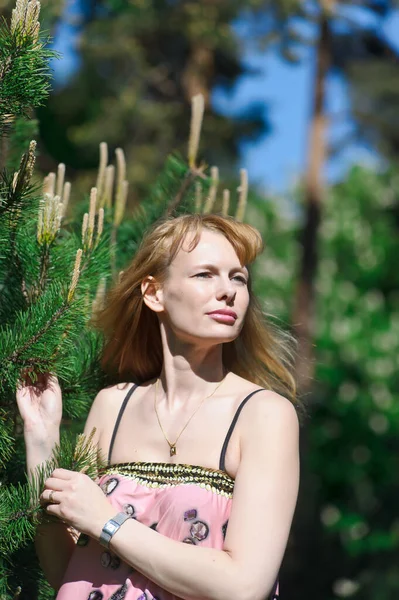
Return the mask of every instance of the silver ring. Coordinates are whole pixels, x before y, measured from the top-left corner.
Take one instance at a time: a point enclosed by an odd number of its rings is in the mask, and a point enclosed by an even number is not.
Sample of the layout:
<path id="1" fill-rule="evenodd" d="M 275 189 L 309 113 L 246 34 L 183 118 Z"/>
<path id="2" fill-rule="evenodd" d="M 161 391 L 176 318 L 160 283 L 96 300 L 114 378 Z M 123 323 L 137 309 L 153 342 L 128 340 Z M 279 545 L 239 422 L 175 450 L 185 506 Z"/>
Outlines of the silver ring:
<path id="1" fill-rule="evenodd" d="M 52 503 L 53 505 L 54 501 L 53 498 L 54 490 L 51 490 L 49 496 L 49 503 Z"/>

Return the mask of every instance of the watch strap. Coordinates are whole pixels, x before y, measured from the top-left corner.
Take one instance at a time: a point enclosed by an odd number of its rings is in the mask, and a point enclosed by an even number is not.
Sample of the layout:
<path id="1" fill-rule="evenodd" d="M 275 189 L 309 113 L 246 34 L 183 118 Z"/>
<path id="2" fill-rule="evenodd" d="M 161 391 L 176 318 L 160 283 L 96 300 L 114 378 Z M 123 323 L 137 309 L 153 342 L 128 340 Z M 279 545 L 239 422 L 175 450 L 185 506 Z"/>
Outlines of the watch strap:
<path id="1" fill-rule="evenodd" d="M 131 517 L 128 513 L 120 512 L 105 523 L 105 524 L 100 535 L 99 542 L 108 549 L 111 540 L 114 535 L 119 529 L 123 523 Z"/>

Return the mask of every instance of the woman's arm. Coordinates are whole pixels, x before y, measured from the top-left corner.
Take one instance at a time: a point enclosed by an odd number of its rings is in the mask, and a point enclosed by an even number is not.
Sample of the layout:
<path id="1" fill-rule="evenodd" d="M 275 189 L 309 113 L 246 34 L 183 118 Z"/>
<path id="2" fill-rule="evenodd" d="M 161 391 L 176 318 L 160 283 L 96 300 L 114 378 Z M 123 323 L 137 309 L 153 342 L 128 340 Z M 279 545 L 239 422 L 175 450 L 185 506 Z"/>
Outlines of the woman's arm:
<path id="1" fill-rule="evenodd" d="M 125 561 L 162 588 L 183 599 L 228 600 L 235 597 L 244 600 L 263 600 L 270 592 L 276 579 L 286 546 L 297 497 L 299 474 L 298 439 L 298 419 L 294 408 L 287 400 L 272 392 L 260 392 L 244 409 L 240 418 L 241 460 L 235 484 L 232 508 L 223 551 L 190 545 L 170 539 L 134 520 L 125 522 L 111 540 L 110 548 Z M 48 489 L 56 489 L 57 504 L 49 506 L 49 512 L 60 515 L 70 523 L 98 540 L 104 523 L 116 513 L 99 489 L 83 475 L 61 470 L 54 473 L 54 480 L 48 483 Z"/>
<path id="2" fill-rule="evenodd" d="M 25 388 L 18 389 L 17 396 L 19 408 L 24 420 L 24 433 L 26 449 L 27 469 L 30 478 L 32 478 L 37 468 L 51 458 L 55 447 L 59 442 L 59 421 L 61 417 L 61 391 L 57 383 L 53 383 L 53 387 L 41 393 Z M 58 589 L 60 585 L 75 546 L 76 536 L 67 524 L 60 521 L 51 523 L 42 523 L 37 526 L 35 540 L 35 548 L 39 561 L 47 580 L 54 589 Z M 88 417 L 84 432 L 87 436 L 96 426 L 96 432 L 93 440 L 96 444 L 100 433 L 99 422 L 100 405 L 104 391 L 99 393 L 93 405 Z"/>
<path id="3" fill-rule="evenodd" d="M 41 566 L 48 582 L 54 589 L 58 589 L 75 544 L 74 539 L 67 525 L 61 522 L 47 523 L 39 524 L 36 529 L 35 542 L 35 549 Z M 47 442 L 39 445 L 31 442 L 29 437 L 25 434 L 27 458 L 27 468 L 31 478 L 37 467 L 51 458 L 54 447 L 59 443 L 59 435 L 55 435 L 53 440 L 48 439 Z"/>
<path id="4" fill-rule="evenodd" d="M 297 497 L 299 478 L 298 421 L 294 407 L 286 400 L 271 392 L 259 393 L 243 411 L 241 424 L 242 436 L 241 461 L 235 484 L 232 508 L 223 551 L 187 545 L 167 538 L 133 520 L 126 523 L 118 530 L 111 542 L 111 549 L 123 559 L 158 585 L 177 596 L 185 599 L 196 598 L 215 600 L 230 600 L 236 598 L 251 600 L 262 600 L 272 591 L 285 550 Z"/>

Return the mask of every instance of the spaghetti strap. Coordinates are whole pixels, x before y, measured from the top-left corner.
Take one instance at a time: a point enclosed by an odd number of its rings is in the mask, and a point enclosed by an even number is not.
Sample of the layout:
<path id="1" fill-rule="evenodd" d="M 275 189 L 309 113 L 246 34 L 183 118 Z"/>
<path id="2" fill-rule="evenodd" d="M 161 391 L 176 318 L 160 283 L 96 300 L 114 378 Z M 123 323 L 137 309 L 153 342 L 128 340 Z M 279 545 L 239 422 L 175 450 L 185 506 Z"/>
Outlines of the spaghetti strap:
<path id="1" fill-rule="evenodd" d="M 257 393 L 265 389 L 261 388 L 252 392 L 246 396 L 237 409 L 230 426 L 225 439 L 222 449 L 219 464 L 219 470 L 225 471 L 225 456 L 228 444 L 240 414 L 243 408 L 250 398 Z M 272 592 L 268 597 L 269 600 L 279 600 L 279 582 L 278 577 L 273 586 Z"/>
<path id="2" fill-rule="evenodd" d="M 228 431 L 222 447 L 219 464 L 219 470 L 225 471 L 225 456 L 228 444 L 241 411 L 248 400 L 255 394 L 265 389 L 261 388 L 252 392 L 246 396 L 239 406 L 235 414 L 231 424 Z"/>
<path id="3" fill-rule="evenodd" d="M 114 444 L 117 432 L 124 412 L 128 402 L 135 389 L 139 386 L 135 383 L 128 392 L 125 397 L 121 406 L 116 420 L 111 439 L 108 455 L 108 464 L 111 465 L 111 457 Z"/>

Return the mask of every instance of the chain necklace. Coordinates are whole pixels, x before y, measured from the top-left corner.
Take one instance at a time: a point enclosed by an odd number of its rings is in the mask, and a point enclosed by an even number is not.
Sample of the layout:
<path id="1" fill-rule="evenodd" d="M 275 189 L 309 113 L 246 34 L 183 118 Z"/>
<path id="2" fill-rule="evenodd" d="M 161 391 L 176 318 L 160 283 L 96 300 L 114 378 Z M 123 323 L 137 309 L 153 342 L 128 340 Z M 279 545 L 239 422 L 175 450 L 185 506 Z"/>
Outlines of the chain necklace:
<path id="1" fill-rule="evenodd" d="M 192 419 L 204 402 L 207 399 L 214 395 L 215 393 L 225 380 L 225 376 L 218 384 L 211 394 L 210 394 L 203 399 L 193 413 L 180 432 L 174 443 L 170 442 L 166 435 L 158 414 L 156 402 L 157 398 L 157 392 L 159 380 L 158 378 L 155 384 L 154 406 L 159 425 L 164 436 L 169 446 L 170 450 L 170 456 L 176 455 L 177 453 L 176 445 L 180 437 Z"/>

